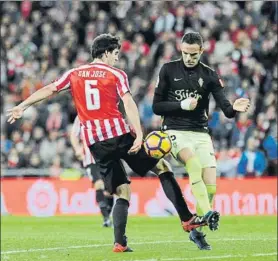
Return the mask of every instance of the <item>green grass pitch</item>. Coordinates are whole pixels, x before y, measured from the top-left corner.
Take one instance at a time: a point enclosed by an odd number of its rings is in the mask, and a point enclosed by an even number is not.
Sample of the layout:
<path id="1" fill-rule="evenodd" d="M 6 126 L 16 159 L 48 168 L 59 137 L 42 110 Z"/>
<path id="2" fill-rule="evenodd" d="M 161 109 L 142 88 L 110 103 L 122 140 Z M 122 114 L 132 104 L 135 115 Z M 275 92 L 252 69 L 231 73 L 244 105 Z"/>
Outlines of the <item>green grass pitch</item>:
<path id="1" fill-rule="evenodd" d="M 183 232 L 177 217 L 161 218 L 137 217 L 130 217 L 128 222 L 127 233 L 129 240 L 129 246 L 134 249 L 134 253 L 112 253 L 113 235 L 113 228 L 101 228 L 102 221 L 100 216 L 72 217 L 57 217 L 43 218 L 3 216 L 1 220 L 1 261 L 44 261 L 48 260 L 55 261 L 108 261 L 112 260 L 123 261 L 185 261 L 189 260 L 238 261 L 277 261 L 277 222 L 275 216 L 239 217 L 222 217 L 219 230 L 215 232 L 209 232 L 207 236 L 209 242 L 212 246 L 212 251 L 200 251 L 194 244 L 189 241 L 187 233 Z"/>

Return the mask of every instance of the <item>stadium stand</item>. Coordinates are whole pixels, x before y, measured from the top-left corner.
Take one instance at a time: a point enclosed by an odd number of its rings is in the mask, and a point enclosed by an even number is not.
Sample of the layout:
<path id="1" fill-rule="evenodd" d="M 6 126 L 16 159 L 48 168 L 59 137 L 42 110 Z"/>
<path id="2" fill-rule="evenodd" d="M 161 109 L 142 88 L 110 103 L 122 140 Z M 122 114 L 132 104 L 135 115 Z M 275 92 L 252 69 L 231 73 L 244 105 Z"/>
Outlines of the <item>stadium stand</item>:
<path id="1" fill-rule="evenodd" d="M 97 2 L 63 1 L 12 2 L 1 2 L 1 162 L 2 174 L 39 173 L 54 176 L 60 176 L 64 169 L 81 167 L 75 158 L 69 142 L 69 132 L 75 116 L 75 111 L 70 94 L 60 95 L 53 99 L 28 109 L 22 120 L 12 125 L 6 124 L 5 112 L 35 91 L 58 77 L 67 69 L 81 65 L 90 61 L 90 46 L 94 37 L 101 33 L 107 32 L 119 35 L 122 40 L 122 52 L 118 67 L 126 71 L 129 77 L 132 92 L 139 106 L 142 123 L 146 133 L 159 128 L 160 118 L 154 115 L 151 106 L 157 74 L 162 64 L 179 57 L 178 44 L 183 33 L 191 30 L 200 32 L 204 38 L 205 52 L 203 56 L 203 62 L 216 69 L 223 78 L 229 99 L 233 100 L 237 97 L 250 97 L 252 104 L 248 113 L 239 115 L 234 119 L 226 119 L 212 100 L 210 106 L 209 124 L 217 155 L 219 176 L 229 177 L 262 176 L 277 176 L 277 117 L 276 113 L 277 103 L 277 33 L 278 11 L 276 2 L 261 1 L 237 2 L 220 1 L 216 2 L 171 2 L 149 1 L 148 3 L 139 1 Z M 182 171 L 173 160 L 177 173 L 184 175 Z"/>

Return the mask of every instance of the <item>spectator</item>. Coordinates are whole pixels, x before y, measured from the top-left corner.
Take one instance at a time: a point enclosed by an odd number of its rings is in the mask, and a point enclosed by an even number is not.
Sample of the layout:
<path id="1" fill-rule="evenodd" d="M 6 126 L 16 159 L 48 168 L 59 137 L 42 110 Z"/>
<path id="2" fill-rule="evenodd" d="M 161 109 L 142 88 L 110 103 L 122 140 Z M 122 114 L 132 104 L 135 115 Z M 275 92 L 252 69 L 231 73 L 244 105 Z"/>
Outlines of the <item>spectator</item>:
<path id="1" fill-rule="evenodd" d="M 234 49 L 234 45 L 230 39 L 228 32 L 225 31 L 221 33 L 220 38 L 220 39 L 215 45 L 214 55 L 217 62 L 221 62 L 228 54 L 231 54 Z"/>
<path id="2" fill-rule="evenodd" d="M 40 146 L 45 134 L 43 128 L 38 126 L 37 126 L 33 128 L 32 137 L 32 143 L 33 151 L 37 153 L 38 151 L 39 153 L 39 150 Z"/>
<path id="3" fill-rule="evenodd" d="M 265 156 L 262 152 L 258 150 L 258 140 L 257 140 L 252 137 L 250 137 L 247 142 L 247 148 L 243 153 L 240 159 L 238 166 L 238 175 L 242 177 L 243 175 L 244 177 L 251 176 L 258 177 L 262 176 L 266 168 L 266 160 Z"/>
<path id="4" fill-rule="evenodd" d="M 49 114 L 46 120 L 46 128 L 48 132 L 52 131 L 53 130 L 58 130 L 62 131 L 66 129 L 68 123 L 67 119 L 67 115 L 63 112 L 61 112 L 61 106 L 57 103 L 53 103 L 49 109 Z"/>
<path id="5" fill-rule="evenodd" d="M 19 167 L 19 155 L 18 151 L 14 148 L 13 148 L 8 155 L 7 160 L 7 167 L 10 169 L 14 169 Z"/>
<path id="6" fill-rule="evenodd" d="M 217 163 L 217 168 L 218 176 L 221 177 L 233 178 L 237 176 L 237 170 L 241 154 L 240 149 L 236 148 L 232 148 L 228 150 L 226 149 L 222 149 L 218 152 L 216 153 Z"/>
<path id="7" fill-rule="evenodd" d="M 44 139 L 41 144 L 39 154 L 43 161 L 44 166 L 49 167 L 50 165 L 53 161 L 56 156 L 57 156 L 58 146 L 57 139 L 58 141 L 58 131 L 55 129 L 54 129 L 50 131 L 48 137 L 44 138 Z"/>
<path id="8" fill-rule="evenodd" d="M 263 141 L 263 147 L 266 152 L 267 158 L 273 162 L 277 161 L 277 157 L 278 153 L 277 146 L 278 146 L 277 141 L 272 135 L 268 135 Z"/>
<path id="9" fill-rule="evenodd" d="M 61 161 L 60 157 L 55 157 L 55 159 L 53 159 L 52 165 L 50 167 L 50 176 L 55 177 L 59 177 L 59 176 L 62 172 L 63 170 L 61 166 Z"/>
<path id="10" fill-rule="evenodd" d="M 250 135 L 251 135 L 251 131 L 253 130 L 254 126 L 252 125 L 252 121 L 248 118 L 248 114 L 246 113 L 242 113 L 238 115 L 240 116 L 239 117 L 238 121 L 233 124 L 233 127 L 231 135 L 231 139 L 230 144 L 233 144 L 240 148 L 244 148 L 244 146 L 245 142 Z"/>
<path id="11" fill-rule="evenodd" d="M 149 47 L 150 46 L 155 42 L 155 35 L 152 29 L 152 25 L 150 21 L 151 20 L 145 19 L 143 19 L 141 25 L 141 30 L 140 28 L 139 33 L 143 35 L 145 40 Z"/>
<path id="12" fill-rule="evenodd" d="M 6 156 L 9 153 L 12 148 L 13 144 L 11 140 L 7 139 L 5 134 L 3 133 L 1 133 L 1 153 L 5 154 Z"/>
<path id="13" fill-rule="evenodd" d="M 42 164 L 41 160 L 38 154 L 34 153 L 32 153 L 30 157 L 29 168 L 39 169 L 43 167 Z"/>
<path id="14" fill-rule="evenodd" d="M 159 15 L 155 22 L 154 27 L 154 31 L 157 36 L 163 32 L 167 32 L 171 31 L 173 27 L 175 22 L 175 18 L 173 14 L 169 12 L 165 5 L 161 10 Z M 165 3 L 167 3 L 166 1 Z"/>

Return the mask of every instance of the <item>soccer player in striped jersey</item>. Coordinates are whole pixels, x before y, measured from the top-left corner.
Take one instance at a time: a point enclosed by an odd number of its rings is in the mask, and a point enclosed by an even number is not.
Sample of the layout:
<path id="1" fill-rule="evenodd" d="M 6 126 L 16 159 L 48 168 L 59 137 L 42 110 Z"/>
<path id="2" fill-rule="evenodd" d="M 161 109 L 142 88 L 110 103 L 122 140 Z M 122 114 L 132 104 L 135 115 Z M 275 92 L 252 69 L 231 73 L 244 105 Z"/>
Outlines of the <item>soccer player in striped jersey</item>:
<path id="1" fill-rule="evenodd" d="M 92 185 L 95 189 L 96 193 L 96 201 L 100 208 L 101 213 L 103 217 L 103 227 L 111 227 L 112 223 L 109 217 L 113 206 L 113 195 L 111 195 L 107 192 L 105 192 L 105 186 L 101 176 L 99 172 L 95 161 L 81 133 L 81 123 L 77 115 L 72 126 L 72 128 L 70 136 L 70 140 L 75 153 L 76 159 L 83 161 L 83 166 L 86 170 L 88 176 L 92 183 Z"/>
<path id="2" fill-rule="evenodd" d="M 163 159 L 159 160 L 149 157 L 142 146 L 143 136 L 138 109 L 132 97 L 126 73 L 112 66 L 118 61 L 120 47 L 119 38 L 106 34 L 102 34 L 94 39 L 91 52 L 93 62 L 89 64 L 72 69 L 64 73 L 59 79 L 37 91 L 17 106 L 8 111 L 8 122 L 12 123 L 22 117 L 24 111 L 30 106 L 35 103 L 67 89 L 71 91 L 79 119 L 81 123 L 81 132 L 94 158 L 105 183 L 105 187 L 110 194 L 115 194 L 118 198 L 113 209 L 114 241 L 113 252 L 133 252 L 127 245 L 126 228 L 130 196 L 130 181 L 122 164 L 121 160 L 125 160 L 131 169 L 143 177 L 151 168 L 158 175 L 165 193 L 176 209 L 179 215 L 183 229 L 188 232 L 197 227 L 206 225 L 210 226 L 215 223 L 215 212 L 206 217 L 199 217 L 190 212 L 184 199 L 180 188 L 175 179 L 169 163 Z M 122 99 L 129 124 L 125 120 L 118 108 L 119 98 Z M 131 126 L 134 131 L 134 135 L 130 134 Z"/>

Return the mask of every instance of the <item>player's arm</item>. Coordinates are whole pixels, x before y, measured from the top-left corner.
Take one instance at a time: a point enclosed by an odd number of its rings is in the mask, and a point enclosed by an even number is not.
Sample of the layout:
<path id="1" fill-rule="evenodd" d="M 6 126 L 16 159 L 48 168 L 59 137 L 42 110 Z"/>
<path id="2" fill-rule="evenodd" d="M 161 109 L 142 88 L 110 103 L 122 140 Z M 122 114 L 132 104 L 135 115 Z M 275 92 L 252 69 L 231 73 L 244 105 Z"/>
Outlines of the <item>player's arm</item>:
<path id="1" fill-rule="evenodd" d="M 140 118 L 138 108 L 134 100 L 129 92 L 126 92 L 122 98 L 122 100 L 124 105 L 125 111 L 129 121 L 134 129 L 137 137 L 137 135 L 143 138 L 142 129 L 141 130 Z"/>
<path id="2" fill-rule="evenodd" d="M 167 69 L 165 65 L 163 65 L 159 73 L 159 76 L 157 80 L 154 96 L 153 101 L 152 109 L 155 114 L 165 116 L 163 115 L 171 114 L 171 112 L 181 111 L 181 103 L 177 101 L 178 102 L 172 101 L 167 101 L 167 95 L 169 83 L 168 80 Z"/>
<path id="3" fill-rule="evenodd" d="M 133 145 L 128 152 L 128 153 L 132 154 L 137 153 L 140 149 L 142 145 L 143 135 L 140 122 L 140 118 L 138 109 L 136 104 L 131 95 L 129 85 L 128 78 L 125 72 L 121 71 L 121 73 L 119 77 L 118 76 L 117 87 L 117 91 L 123 102 L 124 108 L 128 119 L 130 123 L 134 129 L 136 135 L 136 139 L 134 140 Z"/>
<path id="4" fill-rule="evenodd" d="M 227 118 L 231 118 L 235 117 L 237 111 L 242 112 L 247 111 L 250 105 L 249 99 L 247 99 L 241 98 L 236 100 L 233 105 L 228 101 L 225 95 L 224 90 L 224 86 L 221 80 L 218 76 L 219 75 L 215 74 L 212 79 L 211 86 L 211 91 L 217 105 L 220 107 L 224 114 Z"/>
<path id="5" fill-rule="evenodd" d="M 56 86 L 52 83 L 38 90 L 28 97 L 25 101 L 21 102 L 18 106 L 22 108 L 25 110 L 32 105 L 49 97 L 57 92 Z"/>
<path id="6" fill-rule="evenodd" d="M 135 153 L 141 148 L 143 137 L 143 135 L 140 122 L 140 118 L 138 108 L 135 102 L 130 93 L 131 92 L 126 92 L 122 97 L 122 99 L 126 113 L 128 119 L 134 130 L 136 134 L 136 139 L 134 142 L 134 144 L 130 150 L 129 153 Z"/>
<path id="7" fill-rule="evenodd" d="M 63 74 L 62 77 L 56 80 L 52 83 L 40 89 L 35 92 L 25 100 L 18 105 L 8 110 L 7 109 L 8 122 L 11 124 L 22 117 L 25 110 L 32 105 L 49 97 L 59 92 L 67 89 L 70 88 L 70 75 L 73 69 L 72 69 Z"/>
<path id="8" fill-rule="evenodd" d="M 211 86 L 211 92 L 216 102 L 216 103 L 224 113 L 224 114 L 227 118 L 231 118 L 235 117 L 236 113 L 236 111 L 234 110 L 232 105 L 228 100 L 225 95 L 224 90 L 224 86 L 221 79 L 220 79 L 216 73 L 211 76 L 212 77 Z"/>
<path id="9" fill-rule="evenodd" d="M 8 110 L 8 114 L 6 115 L 10 118 L 8 118 L 8 122 L 12 124 L 14 122 L 18 119 L 22 117 L 23 113 L 27 108 L 36 103 L 40 101 L 44 100 L 49 97 L 56 93 L 57 93 L 57 89 L 55 85 L 52 83 L 40 89 L 35 92 L 25 100 L 18 105 Z"/>

